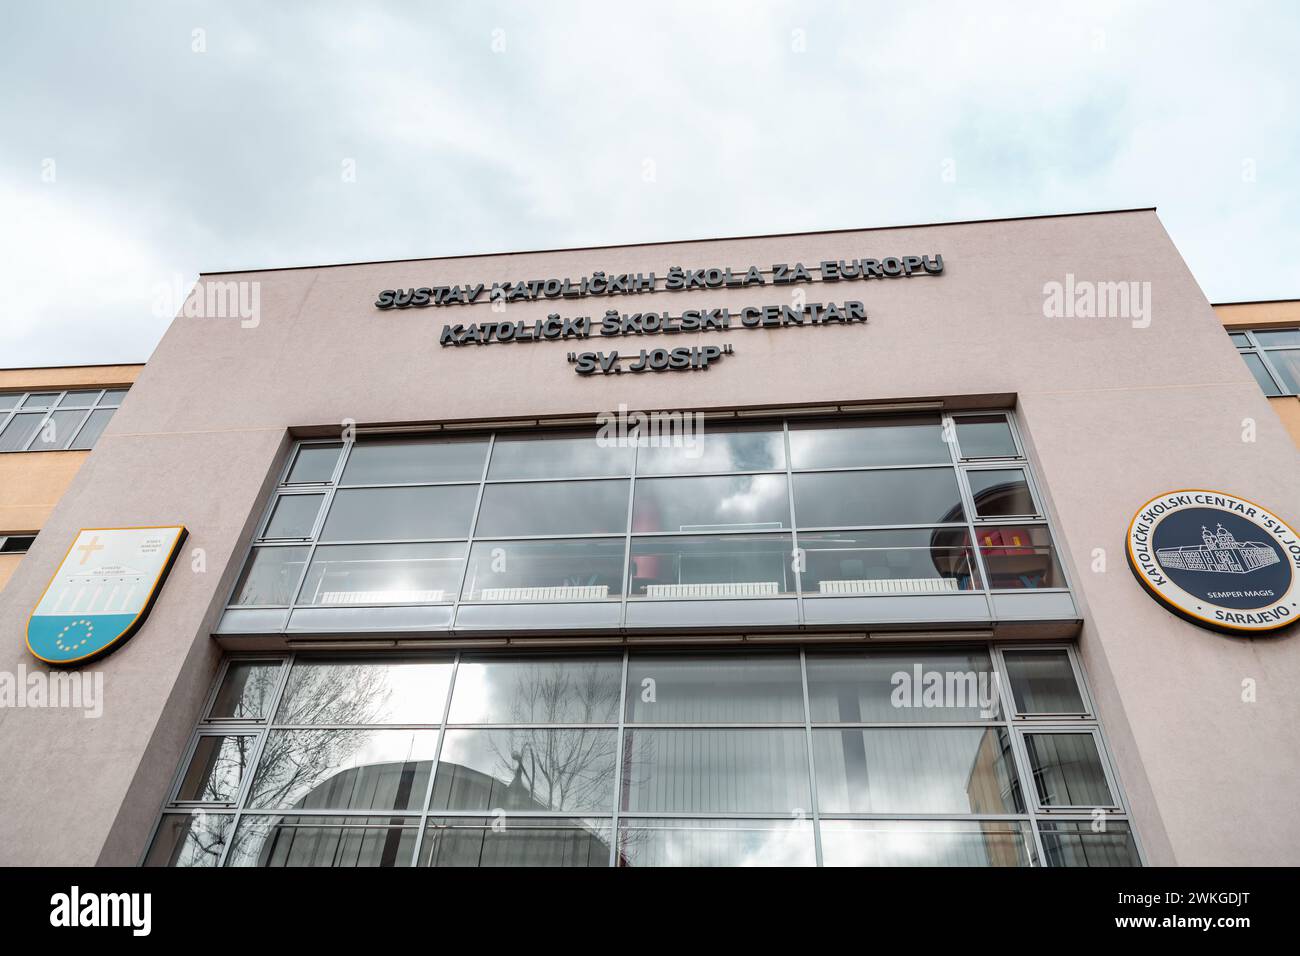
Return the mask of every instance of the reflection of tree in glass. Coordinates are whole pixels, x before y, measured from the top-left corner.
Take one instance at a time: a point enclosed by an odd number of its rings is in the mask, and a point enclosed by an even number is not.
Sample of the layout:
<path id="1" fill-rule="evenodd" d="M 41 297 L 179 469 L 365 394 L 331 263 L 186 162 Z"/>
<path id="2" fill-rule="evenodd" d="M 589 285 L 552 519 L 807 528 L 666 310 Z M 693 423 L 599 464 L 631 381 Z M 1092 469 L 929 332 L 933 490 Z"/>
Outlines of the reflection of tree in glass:
<path id="1" fill-rule="evenodd" d="M 384 712 L 390 693 L 385 666 L 370 664 L 321 664 L 295 665 L 275 722 L 281 725 L 358 725 L 372 722 Z M 250 805 L 260 807 L 283 807 L 315 790 L 356 752 L 367 738 L 367 731 L 354 728 L 269 733 L 252 789 Z"/>
<path id="2" fill-rule="evenodd" d="M 491 775 L 506 782 L 506 809 L 562 810 L 573 808 L 596 808 L 612 789 L 611 771 L 617 750 L 617 735 L 606 729 L 522 728 L 491 736 L 490 747 L 497 761 Z M 576 666 L 570 661 L 523 669 L 516 679 L 511 694 L 510 722 L 541 724 L 607 724 L 616 719 L 621 679 L 612 669 L 595 662 Z"/>
<path id="3" fill-rule="evenodd" d="M 188 829 L 186 834 L 177 844 L 169 865 L 192 867 L 215 867 L 218 863 L 227 838 L 233 816 L 199 813 L 185 819 L 184 824 Z"/>

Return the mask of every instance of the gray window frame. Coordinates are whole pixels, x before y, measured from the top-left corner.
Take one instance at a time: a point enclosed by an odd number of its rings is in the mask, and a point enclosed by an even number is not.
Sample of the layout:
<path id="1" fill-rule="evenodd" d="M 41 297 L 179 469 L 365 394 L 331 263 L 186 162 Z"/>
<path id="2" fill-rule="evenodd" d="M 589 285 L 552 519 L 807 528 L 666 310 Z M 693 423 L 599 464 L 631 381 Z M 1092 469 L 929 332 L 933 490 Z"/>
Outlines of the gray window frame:
<path id="1" fill-rule="evenodd" d="M 1252 354 L 1259 358 L 1264 369 L 1278 391 L 1278 395 L 1266 397 L 1300 397 L 1300 391 L 1292 390 L 1273 364 L 1270 353 L 1280 351 L 1293 351 L 1300 350 L 1300 346 L 1267 346 L 1262 344 L 1257 337 L 1256 332 L 1285 332 L 1294 331 L 1300 334 L 1300 328 L 1283 326 L 1274 328 L 1231 328 L 1225 329 L 1229 336 L 1237 334 L 1245 335 L 1250 345 L 1244 346 L 1233 344 L 1238 353 L 1244 356 Z"/>
<path id="2" fill-rule="evenodd" d="M 299 660 L 340 659 L 340 653 L 232 653 L 224 657 L 201 708 L 201 717 L 190 738 L 139 859 L 143 866 L 167 815 L 181 813 L 231 816 L 230 837 L 217 864 L 224 867 L 242 817 L 332 817 L 358 821 L 379 817 L 419 826 L 410 862 L 419 865 L 430 818 L 482 819 L 494 813 L 481 810 L 445 810 L 432 807 L 437 771 L 448 729 L 596 729 L 618 731 L 610 809 L 603 813 L 525 810 L 506 812 L 506 818 L 593 819 L 610 828 L 610 866 L 619 862 L 620 824 L 632 819 L 789 820 L 795 817 L 763 812 L 622 811 L 624 744 L 630 729 L 803 729 L 811 805 L 803 814 L 811 821 L 816 865 L 823 865 L 821 820 L 1009 821 L 1028 825 L 1030 866 L 1046 866 L 1039 824 L 1048 820 L 1094 823 L 1098 812 L 1129 827 L 1141 866 L 1146 864 L 1145 853 L 1094 707 L 1092 694 L 1073 642 L 942 642 L 856 649 L 869 654 L 873 649 L 922 655 L 940 649 L 984 649 L 998 677 L 999 711 L 997 719 L 876 722 L 812 721 L 808 684 L 808 657 L 830 648 L 788 644 L 734 653 L 798 655 L 803 705 L 803 721 L 729 723 L 628 721 L 628 665 L 632 655 L 651 657 L 665 652 L 641 648 L 583 647 L 580 643 L 564 650 L 494 652 L 477 649 L 434 651 L 400 658 L 450 661 L 451 672 L 439 724 L 310 725 L 313 730 L 368 728 L 438 730 L 438 743 L 421 809 L 392 811 L 321 809 L 264 810 L 248 808 L 249 791 L 271 730 L 301 727 L 275 721 L 294 664 Z M 826 812 L 820 810 L 813 743 L 813 729 L 905 729 L 963 727 L 1006 732 L 1010 748 L 1010 770 L 1023 796 L 1024 812 L 987 814 Z M 560 654 L 621 658 L 618 708 L 615 720 L 602 723 L 451 723 L 449 719 L 462 660 L 488 661 L 495 657 L 543 659 Z M 1023 738 L 1024 733 L 1092 733 L 1115 805 L 1105 807 L 1040 807 Z M 1072 720 L 1016 713 L 1002 658 L 1003 649 L 1065 649 L 1088 712 Z M 179 802 L 175 798 L 201 736 L 249 734 L 259 736 L 236 805 Z M 280 662 L 280 668 L 266 718 L 237 720 L 209 717 L 230 665 L 247 661 Z M 691 650 L 674 651 L 689 659 Z M 367 651 L 365 659 L 381 656 Z"/>
<path id="3" fill-rule="evenodd" d="M 4 394 L 19 396 L 14 408 L 0 410 L 0 434 L 4 431 L 15 416 L 22 414 L 43 413 L 41 422 L 22 448 L 5 450 L 0 453 L 18 453 L 32 451 L 63 451 L 68 450 L 87 451 L 91 449 L 73 449 L 72 446 L 94 412 L 104 410 L 115 411 L 121 407 L 121 402 L 107 401 L 109 391 L 127 389 L 131 387 L 118 385 L 98 388 L 36 389 L 23 392 L 8 392 Z M 52 414 L 69 411 L 82 412 L 82 418 L 57 447 L 43 447 L 38 438 Z M 49 405 L 41 408 L 24 408 L 23 404 L 31 395 L 50 394 L 56 395 Z M 75 404 L 64 406 L 60 404 L 68 395 L 82 392 L 95 394 L 88 399 L 88 404 Z"/>
<path id="4" fill-rule="evenodd" d="M 749 427 L 768 425 L 781 431 L 785 445 L 785 468 L 754 471 L 709 471 L 638 475 L 639 448 L 632 449 L 631 475 L 488 479 L 498 432 L 485 432 L 487 447 L 479 480 L 343 484 L 341 479 L 353 449 L 366 439 L 321 438 L 297 441 L 283 463 L 274 492 L 267 499 L 257 525 L 258 533 L 243 556 L 245 567 L 254 548 L 308 546 L 309 550 L 289 604 L 243 605 L 233 603 L 234 589 L 227 597 L 226 610 L 250 609 L 292 611 L 322 606 L 300 603 L 301 590 L 319 545 L 466 542 L 460 585 L 448 601 L 430 602 L 356 603 L 347 607 L 449 606 L 454 617 L 462 606 L 482 603 L 463 597 L 474 543 L 576 539 L 624 539 L 621 593 L 588 602 L 620 606 L 624 617 L 629 604 L 661 601 L 631 594 L 630 560 L 633 538 L 789 534 L 792 559 L 800 553 L 799 532 L 929 529 L 965 529 L 974 567 L 978 569 L 980 586 L 959 593 L 989 597 L 997 594 L 1024 593 L 1024 588 L 991 588 L 978 536 L 980 528 L 1010 525 L 1044 527 L 1063 580 L 1061 586 L 1034 588 L 1033 593 L 1070 593 L 1071 578 L 1048 507 L 1046 496 L 1025 453 L 1015 413 L 1008 409 L 977 409 L 958 412 L 935 412 L 945 438 L 950 461 L 930 464 L 792 468 L 790 449 L 791 424 L 819 421 L 847 425 L 871 419 L 857 414 L 793 420 L 787 415 L 744 420 Z M 927 470 L 940 469 L 955 475 L 964 516 L 960 521 L 883 525 L 800 526 L 794 495 L 794 477 L 799 474 Z M 784 475 L 792 528 L 788 529 L 726 529 L 703 532 L 660 531 L 633 532 L 637 481 L 756 475 Z M 321 542 L 320 536 L 337 492 L 343 489 L 440 486 L 477 486 L 469 535 L 446 538 L 416 538 L 397 541 L 373 539 Z M 554 484 L 593 481 L 628 481 L 627 525 L 623 531 L 598 534 L 477 535 L 478 522 L 487 486 L 497 484 Z M 967 471 L 1022 468 L 1038 513 L 1029 516 L 977 517 Z M 968 459 L 961 458 L 956 425 L 962 418 L 1004 415 L 1017 450 L 1013 457 Z M 261 538 L 280 495 L 319 492 L 323 489 L 326 495 L 310 539 Z M 304 447 L 341 445 L 333 472 L 326 482 L 288 484 L 288 476 Z M 801 574 L 795 574 L 792 593 L 760 598 L 750 595 L 674 598 L 683 601 L 796 600 L 802 620 L 803 601 L 839 601 L 840 595 L 805 592 Z M 414 439 L 442 437 L 434 433 L 409 436 Z M 455 438 L 476 437 L 468 432 Z"/>

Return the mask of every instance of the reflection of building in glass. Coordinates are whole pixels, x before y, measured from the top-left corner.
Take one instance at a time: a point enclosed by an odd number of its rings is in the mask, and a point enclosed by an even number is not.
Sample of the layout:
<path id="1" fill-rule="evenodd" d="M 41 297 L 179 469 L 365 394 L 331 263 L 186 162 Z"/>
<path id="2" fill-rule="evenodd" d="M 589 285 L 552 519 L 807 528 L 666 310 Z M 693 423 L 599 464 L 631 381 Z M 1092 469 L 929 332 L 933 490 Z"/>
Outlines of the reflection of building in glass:
<path id="1" fill-rule="evenodd" d="M 1278 563 L 1280 559 L 1272 548 L 1263 543 L 1254 541 L 1238 542 L 1231 533 L 1218 523 L 1215 533 L 1202 526 L 1203 545 L 1161 549 L 1157 551 L 1157 559 L 1167 568 L 1183 570 L 1212 571 L 1243 574 Z"/>

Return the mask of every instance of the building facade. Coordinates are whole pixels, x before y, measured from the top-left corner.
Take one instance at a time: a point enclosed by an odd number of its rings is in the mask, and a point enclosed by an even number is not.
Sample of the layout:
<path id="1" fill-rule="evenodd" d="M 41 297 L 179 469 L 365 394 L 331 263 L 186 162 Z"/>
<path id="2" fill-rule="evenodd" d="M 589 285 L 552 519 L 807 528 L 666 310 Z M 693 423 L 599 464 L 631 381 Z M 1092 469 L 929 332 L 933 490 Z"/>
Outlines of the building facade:
<path id="1" fill-rule="evenodd" d="M 141 365 L 0 369 L 0 590 L 4 587 L 81 466 L 140 371 Z"/>
<path id="2" fill-rule="evenodd" d="M 1208 304 L 1152 209 L 1112 213 L 265 271 L 200 277 L 196 302 L 256 284 L 259 315 L 223 317 L 192 308 L 179 315 L 0 597 L 0 671 L 45 673 L 23 642 L 26 623 L 81 529 L 184 526 L 188 534 L 138 633 L 89 668 L 104 674 L 103 715 L 40 706 L 0 708 L 0 863 L 183 865 L 1242 865 L 1299 862 L 1300 831 L 1284 801 L 1300 770 L 1294 628 L 1246 636 L 1207 630 L 1152 601 L 1125 561 L 1125 531 L 1144 504 L 1173 489 L 1215 489 L 1256 502 L 1295 525 L 1300 489 L 1282 385 L 1269 392 L 1248 356 L 1285 385 L 1287 314 Z M 1290 570 L 1290 558 L 1233 526 L 1174 542 L 1180 574 L 1197 548 L 1252 573 Z"/>

